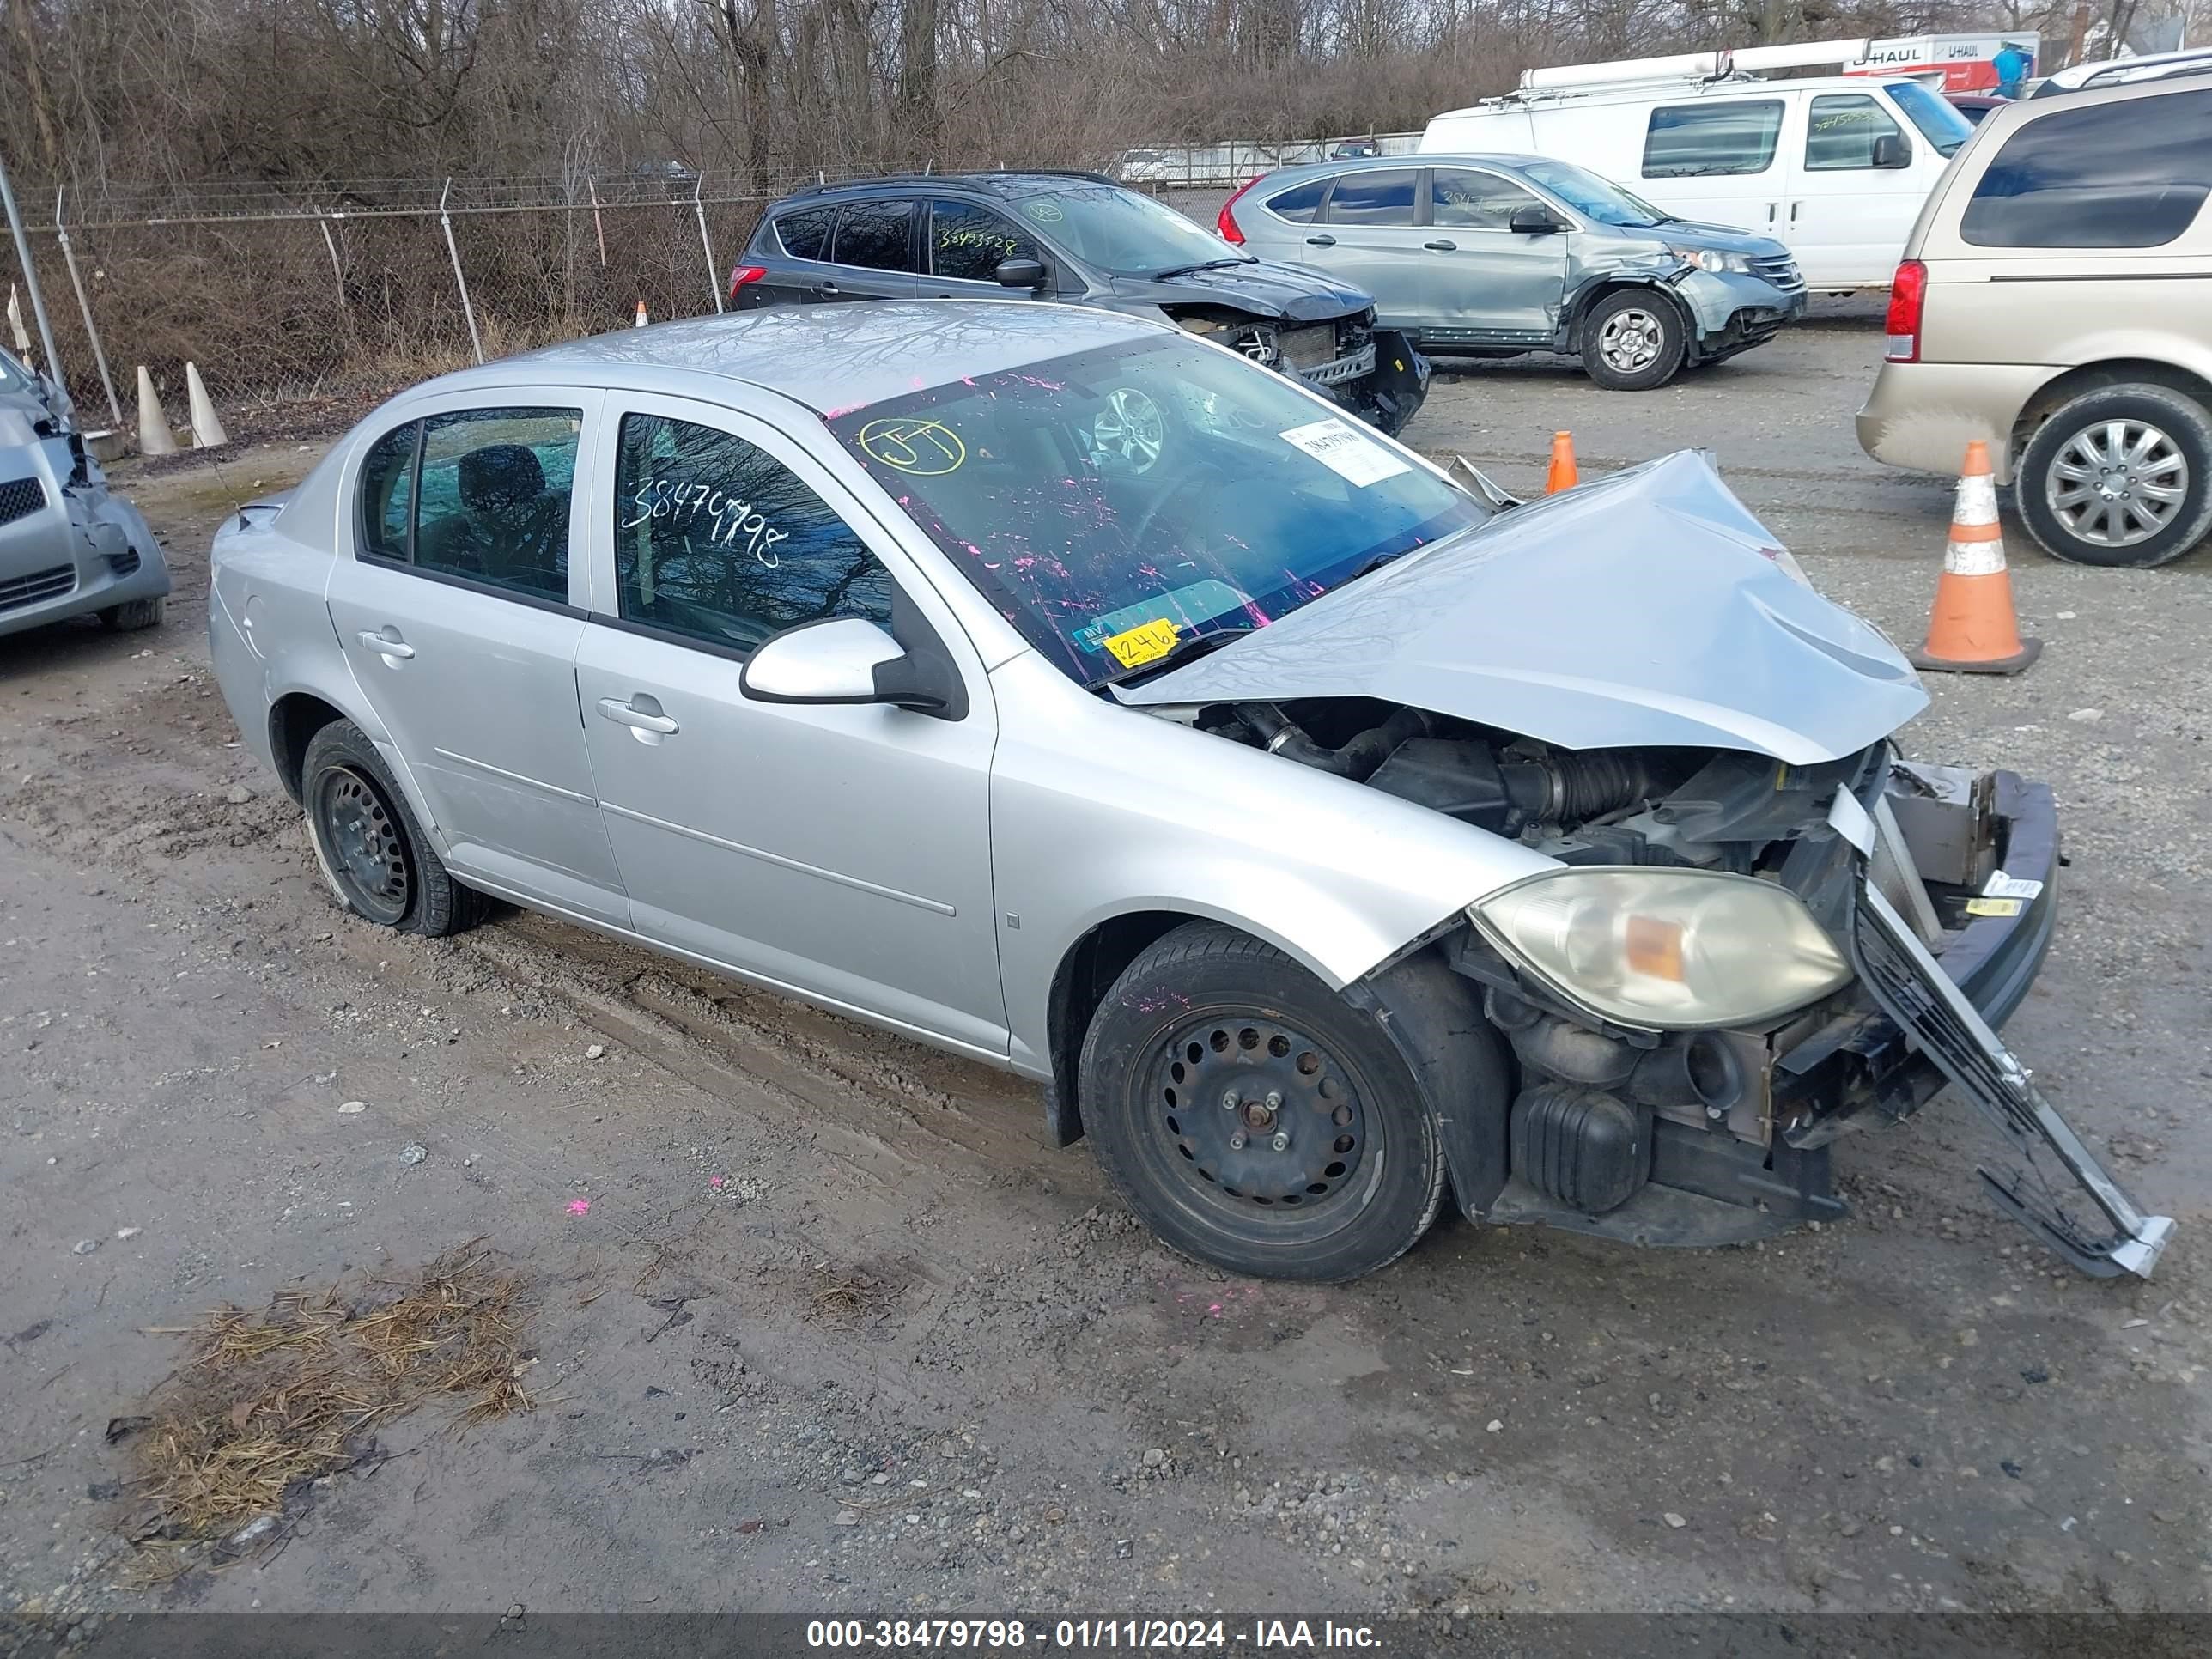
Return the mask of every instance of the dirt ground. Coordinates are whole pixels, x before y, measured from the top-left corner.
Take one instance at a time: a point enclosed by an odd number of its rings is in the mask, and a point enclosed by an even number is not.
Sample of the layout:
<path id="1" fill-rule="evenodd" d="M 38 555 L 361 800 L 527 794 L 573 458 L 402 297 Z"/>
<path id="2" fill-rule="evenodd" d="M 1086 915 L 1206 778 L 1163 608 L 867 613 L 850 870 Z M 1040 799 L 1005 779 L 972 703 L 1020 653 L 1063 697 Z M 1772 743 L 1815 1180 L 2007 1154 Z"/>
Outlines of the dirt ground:
<path id="1" fill-rule="evenodd" d="M 2203 1610 L 2207 1598 L 2208 1218 L 2212 753 L 2212 550 L 2156 573 L 2061 567 L 2008 526 L 2022 619 L 2047 652 L 2023 678 L 1942 680 L 1904 743 L 1919 757 L 2008 765 L 2056 782 L 2072 858 L 2057 951 L 2010 1033 L 2045 1087 L 2141 1199 L 2182 1224 L 2156 1281 L 2090 1282 L 2059 1267 L 1977 1195 L 1975 1120 L 1948 1097 L 1906 1128 L 1838 1148 L 1852 1218 L 1760 1248 L 1673 1255 L 1449 1221 L 1388 1273 L 1344 1289 L 1229 1280 L 1154 1245 L 1105 1192 L 1085 1148 L 1048 1150 L 1035 1092 L 1018 1082 L 546 920 L 514 913 L 451 943 L 400 939 L 340 916 L 313 872 L 298 812 L 239 746 L 204 655 L 205 546 L 229 503 L 296 478 L 315 452 L 283 442 L 133 480 L 178 569 L 167 625 L 130 636 L 74 624 L 0 642 L 0 1608 L 67 1620 L 131 1609 L 1006 1612 L 1717 1610 Z M 125 1459 L 101 1435 L 178 1364 L 177 1327 L 209 1308 L 431 1256 L 479 1236 L 526 1275 L 533 1411 L 464 1431 L 434 1406 L 380 1427 L 382 1461 L 325 1481 L 257 1554 L 146 1590 L 117 1531 Z M 1586 472 L 1698 444 L 1832 593 L 1904 639 L 1923 629 L 1948 515 L 1947 487 L 1867 462 L 1848 428 L 1879 350 L 1879 327 L 1845 310 L 1662 392 L 1607 395 L 1551 361 L 1446 368 L 1409 438 L 1533 488 L 1554 428 L 1573 428 Z"/>

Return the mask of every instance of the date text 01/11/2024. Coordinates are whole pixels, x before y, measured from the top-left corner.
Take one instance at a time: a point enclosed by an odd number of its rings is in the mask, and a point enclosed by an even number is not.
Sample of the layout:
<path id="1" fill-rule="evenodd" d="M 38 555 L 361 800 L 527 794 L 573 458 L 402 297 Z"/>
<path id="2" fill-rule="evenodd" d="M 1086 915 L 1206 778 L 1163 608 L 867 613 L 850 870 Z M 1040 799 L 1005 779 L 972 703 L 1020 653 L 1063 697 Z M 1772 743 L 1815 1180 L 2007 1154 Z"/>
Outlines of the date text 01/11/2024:
<path id="1" fill-rule="evenodd" d="M 1255 1620 L 1242 1629 L 1222 1619 L 1064 1619 L 1033 1626 L 1023 1620 L 837 1620 L 809 1621 L 806 1644 L 812 1650 L 866 1649 L 1006 1650 L 1177 1650 L 1212 1648 L 1378 1650 L 1382 1640 L 1372 1626 L 1324 1620 Z"/>

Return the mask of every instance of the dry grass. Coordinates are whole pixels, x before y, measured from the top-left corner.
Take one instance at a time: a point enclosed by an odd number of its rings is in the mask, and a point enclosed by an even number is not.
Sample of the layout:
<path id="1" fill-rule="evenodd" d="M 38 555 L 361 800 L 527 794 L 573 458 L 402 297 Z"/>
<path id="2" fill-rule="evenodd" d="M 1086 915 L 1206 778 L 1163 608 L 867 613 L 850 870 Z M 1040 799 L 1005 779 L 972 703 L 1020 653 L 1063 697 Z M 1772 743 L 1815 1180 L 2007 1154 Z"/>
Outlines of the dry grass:
<path id="1" fill-rule="evenodd" d="M 526 1307 L 517 1279 L 478 1242 L 438 1259 L 409 1279 L 283 1292 L 258 1313 L 227 1306 L 174 1333 L 187 1338 L 191 1352 L 148 1405 L 149 1423 L 117 1419 L 137 1464 L 130 1486 L 138 1499 L 126 1528 L 134 1540 L 226 1538 L 259 1516 L 283 1516 L 313 1480 L 373 1459 L 377 1425 L 435 1399 L 459 1403 L 460 1422 L 484 1422 L 532 1407 L 520 1378 L 529 1364 L 520 1346 Z"/>

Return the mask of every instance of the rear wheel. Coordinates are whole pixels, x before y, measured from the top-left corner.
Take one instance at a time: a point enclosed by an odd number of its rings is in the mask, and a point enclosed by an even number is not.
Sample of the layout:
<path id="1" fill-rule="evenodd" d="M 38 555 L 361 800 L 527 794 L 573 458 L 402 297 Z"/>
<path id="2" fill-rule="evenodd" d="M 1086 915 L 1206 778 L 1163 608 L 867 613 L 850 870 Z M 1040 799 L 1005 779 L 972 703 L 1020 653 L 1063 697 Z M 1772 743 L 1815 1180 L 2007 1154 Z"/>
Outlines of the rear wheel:
<path id="1" fill-rule="evenodd" d="M 2067 562 L 2111 567 L 2150 567 L 2185 554 L 2212 530 L 2212 415 L 2193 398 L 2161 386 L 2138 384 L 2087 392 L 2063 405 L 2040 425 L 2023 452 L 2014 489 L 2021 514 L 2039 544 Z"/>
<path id="2" fill-rule="evenodd" d="M 1580 331 L 1580 357 L 1585 371 L 1595 383 L 1607 389 L 1636 391 L 1658 388 L 1674 379 L 1686 358 L 1686 331 L 1680 311 L 1666 296 L 1648 289 L 1625 289 L 1601 298 L 1585 316 Z"/>
<path id="3" fill-rule="evenodd" d="M 339 720 L 322 727 L 308 743 L 303 763 L 301 795 L 317 858 L 325 879 L 343 907 L 366 920 L 404 932 L 438 937 L 459 933 L 482 919 L 487 901 L 453 878 L 440 860 L 368 737 L 349 721 Z"/>
<path id="4" fill-rule="evenodd" d="M 1221 926 L 1202 922 L 1176 929 L 1138 957 L 1105 997 L 1085 1037 L 1078 1079 L 1085 1125 L 1106 1176 L 1134 1212 L 1165 1241 L 1188 1254 L 1243 1275 L 1318 1281 L 1347 1280 L 1385 1266 L 1408 1249 L 1433 1221 L 1443 1192 L 1444 1166 L 1437 1133 L 1404 1061 L 1381 1027 L 1278 950 Z"/>

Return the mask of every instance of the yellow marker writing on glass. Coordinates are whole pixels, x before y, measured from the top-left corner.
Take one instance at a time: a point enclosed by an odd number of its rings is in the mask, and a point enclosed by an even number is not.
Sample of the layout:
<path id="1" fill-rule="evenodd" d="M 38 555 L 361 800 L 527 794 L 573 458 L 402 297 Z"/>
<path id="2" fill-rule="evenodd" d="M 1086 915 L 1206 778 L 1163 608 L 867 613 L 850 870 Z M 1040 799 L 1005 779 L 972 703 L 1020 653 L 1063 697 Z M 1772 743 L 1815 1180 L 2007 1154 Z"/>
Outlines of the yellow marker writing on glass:
<path id="1" fill-rule="evenodd" d="M 1175 647 L 1178 634 L 1174 622 L 1162 617 L 1103 639 L 1103 645 L 1122 666 L 1133 668 L 1164 657 Z"/>

